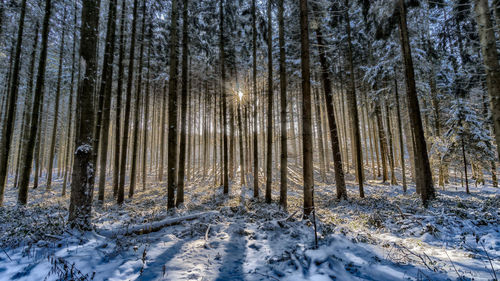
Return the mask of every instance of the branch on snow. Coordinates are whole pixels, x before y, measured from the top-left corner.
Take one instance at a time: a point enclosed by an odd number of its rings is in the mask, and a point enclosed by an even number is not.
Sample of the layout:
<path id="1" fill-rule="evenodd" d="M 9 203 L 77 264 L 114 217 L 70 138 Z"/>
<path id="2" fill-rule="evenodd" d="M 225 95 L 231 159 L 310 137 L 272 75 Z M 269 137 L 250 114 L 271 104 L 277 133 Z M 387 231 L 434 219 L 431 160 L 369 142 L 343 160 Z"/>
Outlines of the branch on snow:
<path id="1" fill-rule="evenodd" d="M 133 234 L 140 235 L 147 234 L 158 231 L 165 227 L 179 224 L 184 221 L 188 221 L 196 219 L 201 217 L 208 216 L 212 216 L 218 213 L 217 211 L 211 211 L 207 212 L 185 215 L 185 216 L 171 218 L 171 217 L 158 221 L 150 223 L 141 224 L 125 228 L 125 229 L 110 230 L 102 229 L 97 229 L 96 232 L 103 236 L 110 237 L 115 237 L 119 235 L 129 236 Z"/>

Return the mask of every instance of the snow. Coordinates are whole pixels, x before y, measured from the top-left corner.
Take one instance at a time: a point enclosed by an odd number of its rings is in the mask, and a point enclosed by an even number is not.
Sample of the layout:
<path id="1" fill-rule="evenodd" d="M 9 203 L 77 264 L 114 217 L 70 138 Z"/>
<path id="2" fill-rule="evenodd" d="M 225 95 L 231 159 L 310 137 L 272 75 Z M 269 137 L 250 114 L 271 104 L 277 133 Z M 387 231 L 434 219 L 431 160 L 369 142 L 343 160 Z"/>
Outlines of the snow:
<path id="1" fill-rule="evenodd" d="M 299 170 L 290 169 L 289 213 L 284 212 L 274 203 L 270 205 L 253 199 L 251 187 L 243 190 L 235 183 L 229 189 L 233 192 L 228 196 L 223 196 L 221 187 L 213 187 L 213 179 L 194 178 L 186 188 L 186 201 L 183 208 L 173 211 L 166 211 L 165 183 L 150 183 L 144 191 L 139 190 L 134 199 L 127 199 L 122 207 L 116 205 L 109 194 L 102 206 L 95 203 L 93 217 L 95 231 L 83 233 L 73 231 L 64 227 L 68 197 L 60 198 L 61 180 L 56 180 L 52 189 L 46 192 L 43 186 L 32 192 L 29 207 L 15 207 L 15 190 L 7 190 L 5 207 L 0 208 L 1 249 L 0 254 L 0 280 L 61 280 L 67 274 L 86 280 L 137 280 L 426 280 L 493 280 L 492 265 L 498 273 L 500 266 L 500 190 L 489 186 L 472 187 L 470 196 L 452 182 L 427 209 L 422 208 L 412 186 L 404 195 L 400 186 L 392 186 L 369 180 L 365 186 L 366 198 L 357 198 L 357 187 L 348 176 L 349 200 L 335 201 L 335 186 L 318 182 L 315 188 L 319 245 L 316 250 L 314 243 L 314 230 L 310 221 L 301 219 L 301 186 L 295 175 Z M 133 230 L 175 221 L 180 217 L 195 218 L 143 235 L 132 234 Z M 275 187 L 273 195 L 277 198 L 279 190 Z M 23 237 L 19 235 L 24 232 L 30 233 Z"/>

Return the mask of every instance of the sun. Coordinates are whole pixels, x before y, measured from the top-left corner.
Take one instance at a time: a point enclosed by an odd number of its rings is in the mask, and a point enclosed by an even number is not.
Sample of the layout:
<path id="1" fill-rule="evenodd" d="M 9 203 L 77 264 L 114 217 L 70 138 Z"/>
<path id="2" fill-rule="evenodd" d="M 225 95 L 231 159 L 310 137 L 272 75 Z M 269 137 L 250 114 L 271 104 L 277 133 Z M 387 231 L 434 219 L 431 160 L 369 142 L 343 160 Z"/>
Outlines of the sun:
<path id="1" fill-rule="evenodd" d="M 244 95 L 242 91 L 239 91 L 238 94 L 240 100 L 242 100 L 242 99 Z"/>

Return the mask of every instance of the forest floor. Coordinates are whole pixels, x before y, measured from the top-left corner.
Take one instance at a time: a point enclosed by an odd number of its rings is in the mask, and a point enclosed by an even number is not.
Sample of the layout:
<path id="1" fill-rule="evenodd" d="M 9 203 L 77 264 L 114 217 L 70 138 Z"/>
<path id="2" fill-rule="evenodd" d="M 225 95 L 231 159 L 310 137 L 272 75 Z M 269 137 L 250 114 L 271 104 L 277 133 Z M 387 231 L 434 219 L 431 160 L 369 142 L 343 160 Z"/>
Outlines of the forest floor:
<path id="1" fill-rule="evenodd" d="M 439 190 L 437 198 L 424 210 L 411 185 L 405 195 L 399 185 L 380 184 L 380 180 L 368 180 L 365 186 L 366 198 L 359 198 L 357 187 L 351 175 L 347 177 L 349 200 L 336 201 L 334 184 L 321 183 L 316 174 L 315 199 L 318 242 L 319 248 L 315 248 L 313 222 L 301 218 L 302 190 L 300 169 L 289 169 L 289 211 L 284 213 L 276 204 L 265 204 L 262 199 L 254 201 L 252 188 L 241 188 L 238 182 L 231 185 L 229 196 L 223 196 L 221 187 L 214 187 L 213 179 L 196 175 L 186 188 L 186 201 L 183 207 L 174 211 L 166 211 L 166 184 L 153 182 L 153 176 L 144 191 L 139 183 L 137 193 L 119 208 L 109 195 L 103 205 L 94 202 L 93 215 L 94 231 L 82 234 L 65 227 L 69 197 L 61 197 L 61 181 L 57 180 L 52 189 L 47 191 L 43 185 L 30 193 L 30 204 L 26 207 L 15 206 L 16 191 L 10 187 L 6 193 L 5 206 L 0 208 L 0 280 L 271 280 L 498 280 L 500 273 L 500 189 L 489 186 L 471 186 L 471 194 L 466 194 L 459 183 L 450 183 L 445 190 Z M 126 234 L 134 225 L 159 223 L 167 218 L 175 218 L 198 213 L 202 214 L 196 219 L 165 227 L 148 234 Z M 272 198 L 279 198 L 279 185 L 275 184 Z"/>

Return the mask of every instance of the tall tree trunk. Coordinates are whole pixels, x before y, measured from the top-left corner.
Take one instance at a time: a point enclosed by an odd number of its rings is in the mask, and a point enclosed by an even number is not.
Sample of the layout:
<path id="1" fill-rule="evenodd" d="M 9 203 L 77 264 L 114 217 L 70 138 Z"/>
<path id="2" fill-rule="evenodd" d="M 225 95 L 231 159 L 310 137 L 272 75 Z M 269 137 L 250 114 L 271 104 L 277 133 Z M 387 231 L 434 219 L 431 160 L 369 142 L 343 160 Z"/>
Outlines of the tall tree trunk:
<path id="1" fill-rule="evenodd" d="M 37 77 L 35 89 L 35 96 L 33 104 L 33 110 L 31 118 L 29 137 L 24 154 L 22 158 L 24 162 L 21 169 L 18 198 L 18 203 L 26 206 L 28 194 L 28 188 L 34 153 L 35 141 L 37 134 L 37 130 L 39 126 L 39 112 L 42 106 L 43 101 L 45 77 L 47 54 L 49 29 L 51 10 L 51 0 L 45 0 L 45 10 L 42 28 L 42 33 L 41 50 L 39 60 Z"/>
<path id="2" fill-rule="evenodd" d="M 490 17 L 490 13 L 487 0 L 475 0 L 475 10 L 477 23 L 479 32 L 479 36 L 483 59 L 485 67 L 488 92 L 490 96 L 490 104 L 492 115 L 494 133 L 496 141 L 498 157 L 500 158 L 500 66 L 498 60 L 498 55 L 496 47 L 496 40 Z"/>
<path id="3" fill-rule="evenodd" d="M 253 72 L 252 76 L 253 102 L 253 197 L 257 199 L 259 195 L 259 191 L 258 156 L 258 148 L 257 113 L 257 76 L 256 63 L 257 65 L 256 51 L 257 47 L 256 42 L 257 33 L 256 26 L 256 0 L 252 0 L 252 62 L 252 72 Z"/>
<path id="4" fill-rule="evenodd" d="M 392 131 L 390 119 L 390 111 L 388 103 L 388 101 L 386 98 L 385 105 L 385 112 L 386 122 L 387 134 L 388 156 L 389 164 L 391 172 L 391 182 L 392 186 L 397 184 L 395 172 L 394 155 L 392 140 Z"/>
<path id="5" fill-rule="evenodd" d="M 26 0 L 22 0 L 21 7 L 15 54 L 14 63 L 13 65 L 11 86 L 8 94 L 6 118 L 3 123 L 1 142 L 0 161 L 0 207 L 3 203 L 4 194 L 7 178 L 9 156 L 12 140 L 12 135 L 15 123 L 15 119 L 17 103 L 17 99 L 19 88 L 19 81 L 20 63 L 22 48 L 22 43 L 24 28 L 24 23 L 26 12 Z"/>
<path id="6" fill-rule="evenodd" d="M 397 112 L 397 117 L 399 136 L 400 155 L 401 161 L 402 176 L 403 192 L 407 192 L 406 173 L 406 169 L 405 165 L 403 135 L 403 130 L 400 105 L 398 87 L 397 81 L 396 79 L 394 80 L 395 86 L 395 96 Z"/>
<path id="7" fill-rule="evenodd" d="M 271 0 L 267 0 L 267 45 L 268 70 L 267 87 L 268 85 L 267 104 L 267 139 L 266 162 L 266 188 L 265 199 L 266 203 L 271 203 L 272 179 L 272 148 L 273 126 L 273 77 L 272 54 L 272 13 Z"/>
<path id="8" fill-rule="evenodd" d="M 46 188 L 49 189 L 51 188 L 53 169 L 54 156 L 55 152 L 56 141 L 59 113 L 59 105 L 61 89 L 62 75 L 62 67 L 64 52 L 65 34 L 66 8 L 64 8 L 63 17 L 61 41 L 59 53 L 59 59 L 58 74 L 56 90 L 55 103 L 53 122 L 51 140 L 49 156 L 49 160 Z"/>
<path id="9" fill-rule="evenodd" d="M 39 32 L 39 25 L 37 21 L 34 33 L 35 33 L 30 61 L 29 72 L 28 88 L 25 94 L 25 100 L 24 119 L 21 136 L 22 136 L 20 146 L 18 165 L 19 167 L 19 171 L 23 167 L 20 165 L 25 165 L 24 160 L 21 156 L 24 156 L 24 151 L 29 140 L 30 124 L 32 114 L 33 106 L 33 92 L 35 69 L 36 55 L 38 42 Z M 17 180 L 15 187 L 17 188 L 19 183 L 20 175 L 18 175 Z"/>
<path id="10" fill-rule="evenodd" d="M 102 202 L 104 199 L 106 176 L 106 165 L 108 154 L 109 124 L 110 120 L 110 108 L 112 93 L 113 63 L 114 59 L 115 39 L 116 24 L 117 0 L 110 0 L 109 3 L 107 29 L 103 62 L 102 75 L 99 96 L 99 104 L 102 98 L 102 108 L 100 108 L 102 117 L 102 124 L 99 124 L 99 118 L 97 118 L 96 129 L 95 149 L 97 149 L 100 143 L 100 162 L 99 169 L 98 200 Z M 100 142 L 96 139 L 99 137 L 101 138 Z M 95 156 L 97 160 L 97 150 Z"/>
<path id="11" fill-rule="evenodd" d="M 119 183 L 118 190 L 117 203 L 122 204 L 124 200 L 125 176 L 126 173 L 127 155 L 128 140 L 129 136 L 130 111 L 132 95 L 132 85 L 134 77 L 135 48 L 136 30 L 136 26 L 138 11 L 138 0 L 134 0 L 133 9 L 133 14 L 131 36 L 128 74 L 127 81 L 126 96 L 124 116 L 123 133 L 121 140 L 120 167 Z"/>
<path id="12" fill-rule="evenodd" d="M 121 132 L 121 110 L 123 85 L 124 69 L 125 43 L 125 26 L 126 0 L 122 0 L 121 11 L 120 29 L 119 50 L 118 67 L 117 88 L 116 92 L 115 127 L 115 146 L 114 157 L 113 180 L 113 196 L 117 197 L 118 195 L 120 171 L 120 164 Z"/>
<path id="13" fill-rule="evenodd" d="M 84 76 L 78 93 L 77 102 L 76 138 L 75 143 L 76 148 L 73 169 L 71 188 L 71 195 L 68 222 L 70 226 L 82 229 L 90 229 L 94 177 L 93 152 L 94 106 L 92 99 L 97 78 L 97 66 L 96 55 L 99 20 L 99 0 L 87 0 L 83 2 L 82 13 L 82 21 L 80 47 L 80 56 L 84 63 L 83 68 Z"/>
<path id="14" fill-rule="evenodd" d="M 331 89 L 331 81 L 329 75 L 328 66 L 326 58 L 326 51 L 324 47 L 323 36 L 321 28 L 319 26 L 316 30 L 316 37 L 318 45 L 319 57 L 321 68 L 321 74 L 322 84 L 326 105 L 329 127 L 334 164 L 335 178 L 337 197 L 339 199 L 347 199 L 347 193 L 346 189 L 340 148 L 338 136 L 337 124 L 335 119 L 335 115 L 333 103 L 333 93 Z"/>
<path id="15" fill-rule="evenodd" d="M 280 72 L 280 104 L 281 142 L 280 167 L 280 205 L 285 209 L 287 209 L 287 172 L 288 166 L 287 127 L 287 87 L 286 64 L 285 42 L 284 35 L 284 0 L 278 0 L 278 13 L 279 35 L 279 46 L 280 52 L 279 56 Z"/>
<path id="16" fill-rule="evenodd" d="M 169 83 L 168 122 L 169 123 L 168 138 L 167 187 L 167 208 L 175 208 L 175 201 L 176 179 L 177 173 L 176 169 L 177 163 L 177 120 L 178 106 L 177 102 L 178 98 L 177 86 L 178 72 L 178 39 L 177 35 L 178 31 L 178 4 L 177 0 L 172 0 L 171 24 L 170 27 L 170 57 L 169 62 L 170 66 Z"/>
<path id="17" fill-rule="evenodd" d="M 348 11 L 346 8 L 345 14 L 347 31 L 347 44 L 348 42 L 347 55 L 348 68 L 347 75 L 348 82 L 347 93 L 347 100 L 350 118 L 350 123 L 353 139 L 352 138 L 353 151 L 354 149 L 352 158 L 355 159 L 356 169 L 356 177 L 359 185 L 359 189 L 360 197 L 363 198 L 364 196 L 363 179 L 363 169 L 362 154 L 359 125 L 359 120 L 357 108 L 357 101 L 354 80 L 354 71 L 352 49 L 351 34 L 350 21 Z M 348 0 L 345 1 L 347 8 L 348 6 Z"/>
<path id="18" fill-rule="evenodd" d="M 302 85 L 302 121 L 303 157 L 303 171 L 304 185 L 303 189 L 304 195 L 304 216 L 308 217 L 314 209 L 314 200 L 313 196 L 314 192 L 313 163 L 313 148 L 312 135 L 311 100 L 310 78 L 309 31 L 307 0 L 300 0 L 300 23 L 301 45 L 301 63 Z"/>
<path id="19" fill-rule="evenodd" d="M 224 194 L 228 194 L 229 192 L 228 161 L 228 147 L 227 124 L 227 110 L 225 76 L 225 62 L 224 39 L 224 17 L 223 2 L 224 0 L 219 0 L 220 26 L 220 52 L 221 74 L 221 91 L 222 97 L 221 104 L 222 102 L 223 134 L 223 161 L 224 165 L 223 172 L 223 190 Z"/>
<path id="20" fill-rule="evenodd" d="M 186 158 L 186 134 L 187 120 L 186 115 L 187 111 L 188 81 L 188 21 L 188 0 L 183 0 L 183 18 L 182 41 L 182 77 L 181 86 L 182 84 L 181 93 L 181 130 L 180 134 L 179 157 L 179 167 L 178 176 L 177 195 L 176 206 L 180 206 L 184 201 L 185 160 Z"/>
<path id="21" fill-rule="evenodd" d="M 132 149 L 131 168 L 130 175 L 129 198 L 132 198 L 134 194 L 137 175 L 137 167 L 138 165 L 137 160 L 139 152 L 139 123 L 140 107 L 141 96 L 143 88 L 143 82 L 142 78 L 143 72 L 144 41 L 145 34 L 146 20 L 145 22 L 146 14 L 146 0 L 143 0 L 142 12 L 142 22 L 140 44 L 139 58 L 138 67 L 139 69 L 135 95 L 135 102 L 133 126 L 134 128 L 133 132 Z"/>
<path id="22" fill-rule="evenodd" d="M 152 29 L 152 25 L 150 21 L 148 35 L 149 39 L 148 45 L 147 66 L 147 73 L 146 80 L 147 78 L 146 86 L 144 102 L 144 112 L 143 119 L 144 133 L 143 142 L 142 165 L 142 186 L 144 191 L 146 189 L 147 175 L 146 169 L 147 167 L 147 149 L 148 147 L 152 149 L 154 145 L 148 145 L 149 119 L 150 92 L 150 85 L 151 77 L 150 75 L 152 42 L 153 38 Z M 154 120 L 152 121 L 152 127 L 155 125 Z M 153 91 L 156 92 L 156 87 L 154 87 Z M 153 98 L 154 103 L 156 104 L 156 100 Z M 154 104 L 153 106 L 153 116 L 154 114 Z M 151 153 L 150 157 L 152 158 L 153 154 Z"/>
<path id="23" fill-rule="evenodd" d="M 406 84 L 408 104 L 412 132 L 415 143 L 414 147 L 415 163 L 416 187 L 421 190 L 421 196 L 424 206 L 427 206 L 429 200 L 433 199 L 435 196 L 435 192 L 432 180 L 432 176 L 426 146 L 426 142 L 422 125 L 422 121 L 418 101 L 415 82 L 413 65 L 410 45 L 406 19 L 406 8 L 403 0 L 399 0 L 400 18 L 399 24 L 402 54 L 404 59 Z"/>

